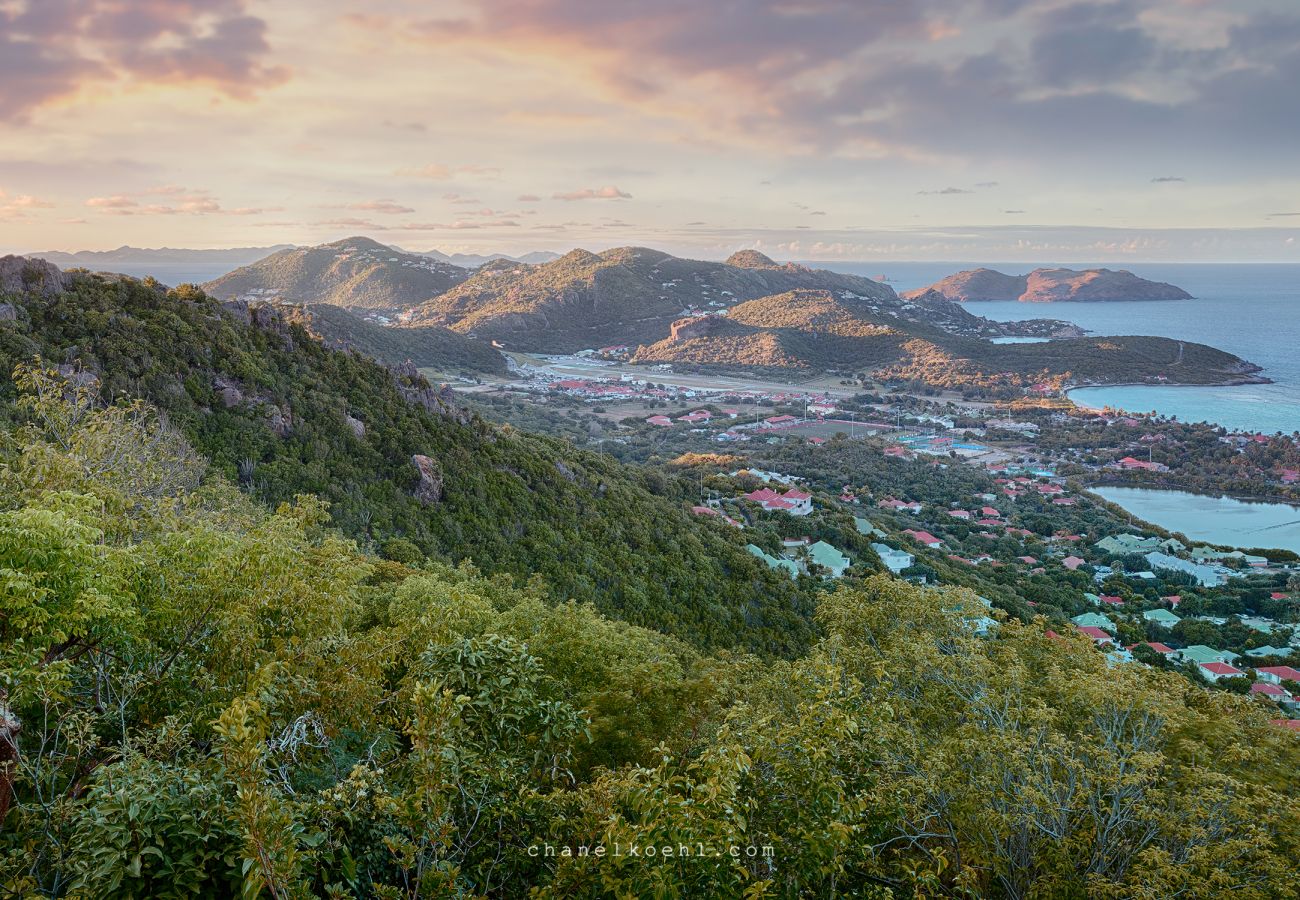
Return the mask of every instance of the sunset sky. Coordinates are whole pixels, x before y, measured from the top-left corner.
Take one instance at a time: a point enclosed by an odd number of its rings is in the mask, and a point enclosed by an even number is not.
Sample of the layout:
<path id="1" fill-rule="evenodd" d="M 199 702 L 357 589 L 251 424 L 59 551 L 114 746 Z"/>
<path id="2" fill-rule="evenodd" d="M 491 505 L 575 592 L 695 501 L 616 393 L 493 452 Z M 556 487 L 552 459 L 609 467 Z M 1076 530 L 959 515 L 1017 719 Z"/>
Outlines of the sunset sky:
<path id="1" fill-rule="evenodd" d="M 409 249 L 522 251 L 641 244 L 707 257 L 754 245 L 779 258 L 1052 260 L 1241 259 L 1300 261 L 1300 4 L 1293 0 L 653 0 L 0 0 L 0 250 L 105 249 L 120 245 L 206 247 L 310 243 L 361 233 Z"/>

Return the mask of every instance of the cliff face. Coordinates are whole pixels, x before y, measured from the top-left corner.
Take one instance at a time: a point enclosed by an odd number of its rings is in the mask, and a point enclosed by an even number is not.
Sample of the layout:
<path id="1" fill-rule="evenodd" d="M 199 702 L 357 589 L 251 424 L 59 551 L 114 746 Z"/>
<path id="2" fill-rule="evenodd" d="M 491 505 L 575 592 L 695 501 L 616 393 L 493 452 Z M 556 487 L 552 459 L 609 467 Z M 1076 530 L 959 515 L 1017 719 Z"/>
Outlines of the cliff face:
<path id="1" fill-rule="evenodd" d="M 928 287 L 909 292 L 903 296 L 910 299 L 937 294 L 956 302 L 1000 301 L 1045 302 L 1065 301 L 1097 302 L 1192 299 L 1190 294 L 1174 285 L 1144 279 L 1127 270 L 1095 269 L 1039 268 L 1026 275 L 1009 275 L 986 268 L 958 272 Z"/>

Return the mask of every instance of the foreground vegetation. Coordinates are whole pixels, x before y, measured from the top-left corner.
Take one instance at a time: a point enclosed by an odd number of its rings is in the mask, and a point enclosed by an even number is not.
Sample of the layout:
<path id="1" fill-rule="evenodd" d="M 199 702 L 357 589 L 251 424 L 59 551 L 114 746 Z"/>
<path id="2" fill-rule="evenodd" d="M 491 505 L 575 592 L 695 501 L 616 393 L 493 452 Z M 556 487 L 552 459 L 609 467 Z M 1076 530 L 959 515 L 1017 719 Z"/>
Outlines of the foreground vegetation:
<path id="1" fill-rule="evenodd" d="M 1040 623 L 1004 622 L 992 638 L 975 637 L 966 619 L 984 612 L 972 591 L 922 589 L 876 575 L 824 596 L 816 610 L 821 636 L 809 652 L 785 660 L 702 653 L 677 639 L 603 616 L 588 605 L 557 602 L 542 579 L 524 587 L 430 559 L 378 560 L 327 526 L 326 506 L 306 495 L 269 513 L 228 484 L 144 404 L 102 408 L 39 369 L 22 371 L 20 420 L 0 450 L 0 753 L 0 881 L 14 894 L 44 896 L 483 896 L 598 897 L 916 896 L 1293 897 L 1300 824 L 1289 794 L 1299 746 L 1241 697 L 1205 691 L 1176 676 L 1107 665 L 1084 640 L 1047 635 Z"/>

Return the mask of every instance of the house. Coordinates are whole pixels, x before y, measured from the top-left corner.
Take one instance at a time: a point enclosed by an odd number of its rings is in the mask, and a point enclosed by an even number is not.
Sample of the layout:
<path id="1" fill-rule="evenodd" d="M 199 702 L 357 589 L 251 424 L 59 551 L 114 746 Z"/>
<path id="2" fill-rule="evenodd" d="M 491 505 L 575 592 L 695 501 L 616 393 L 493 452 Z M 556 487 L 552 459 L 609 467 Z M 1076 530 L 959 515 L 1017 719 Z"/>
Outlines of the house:
<path id="1" fill-rule="evenodd" d="M 1255 670 L 1260 680 L 1279 685 L 1284 681 L 1300 682 L 1300 671 L 1290 666 L 1276 666 L 1272 667 L 1262 667 Z"/>
<path id="2" fill-rule="evenodd" d="M 1114 622 L 1103 614 L 1090 612 L 1081 614 L 1072 618 L 1071 621 L 1074 625 L 1080 628 L 1101 628 L 1113 631 L 1116 628 Z"/>
<path id="3" fill-rule="evenodd" d="M 1080 566 L 1085 564 L 1085 560 L 1079 557 L 1071 555 L 1062 560 L 1062 565 L 1070 571 L 1076 571 Z"/>
<path id="4" fill-rule="evenodd" d="M 799 421 L 795 416 L 787 415 L 779 415 L 764 419 L 764 423 L 768 426 L 782 428 L 791 426 Z"/>
<path id="5" fill-rule="evenodd" d="M 1148 461 L 1140 461 L 1130 456 L 1120 459 L 1116 464 L 1119 468 L 1127 470 L 1142 470 L 1156 472 L 1165 472 L 1169 471 L 1168 467 L 1164 464 Z"/>
<path id="6" fill-rule="evenodd" d="M 1191 575 L 1201 587 L 1213 587 L 1223 585 L 1226 581 L 1226 577 L 1218 569 L 1186 560 L 1160 552 L 1150 552 L 1144 557 L 1153 570 L 1175 571 Z"/>
<path id="7" fill-rule="evenodd" d="M 864 517 L 854 517 L 855 527 L 859 533 L 868 536 L 878 537 L 882 539 L 886 538 L 887 534 Z"/>
<path id="8" fill-rule="evenodd" d="M 1091 626 L 1082 626 L 1075 629 L 1080 633 L 1092 639 L 1097 646 L 1103 646 L 1114 645 L 1114 638 L 1099 628 Z"/>
<path id="9" fill-rule="evenodd" d="M 1277 685 L 1268 682 L 1251 684 L 1250 693 L 1253 695 L 1257 694 L 1268 698 L 1276 702 L 1289 701 L 1293 699 L 1291 694 L 1290 694 Z"/>
<path id="10" fill-rule="evenodd" d="M 871 547 L 877 554 L 883 563 L 892 573 L 897 575 L 914 564 L 915 559 L 913 555 L 904 551 L 892 548 L 882 543 L 872 543 Z"/>
<path id="11" fill-rule="evenodd" d="M 985 506 L 980 510 L 980 514 L 984 517 L 989 518 L 999 518 L 1001 515 L 998 510 L 990 506 Z"/>
<path id="12" fill-rule="evenodd" d="M 664 415 L 656 415 L 645 419 L 645 423 L 656 426 L 671 426 L 673 423 L 669 417 Z"/>
<path id="13" fill-rule="evenodd" d="M 1245 651 L 1245 655 L 1253 658 L 1282 657 L 1289 656 L 1292 651 L 1288 648 L 1281 648 L 1268 645 L 1263 646 L 1251 649 Z"/>
<path id="14" fill-rule="evenodd" d="M 1181 618 L 1168 610 L 1161 608 L 1146 610 L 1143 614 L 1143 618 L 1147 621 L 1166 627 L 1171 628 L 1179 622 Z"/>
<path id="15" fill-rule="evenodd" d="M 792 488 L 781 494 L 769 488 L 762 488 L 743 495 L 743 498 L 760 504 L 766 511 L 782 511 L 791 515 L 800 516 L 812 513 L 811 494 Z"/>
<path id="16" fill-rule="evenodd" d="M 831 578 L 841 578 L 851 564 L 851 560 L 835 547 L 825 542 L 819 540 L 808 547 L 808 553 L 814 563 L 829 571 Z"/>
<path id="17" fill-rule="evenodd" d="M 1214 683 L 1224 678 L 1244 676 L 1244 672 L 1227 663 L 1219 662 L 1207 662 L 1198 664 L 1197 671 L 1207 680 Z"/>
<path id="18" fill-rule="evenodd" d="M 799 569 L 793 561 L 786 559 L 771 556 L 754 544 L 746 544 L 746 550 L 764 562 L 771 569 L 786 572 L 792 580 L 799 575 Z"/>
<path id="19" fill-rule="evenodd" d="M 903 533 L 911 537 L 918 542 L 929 548 L 937 548 L 942 546 L 942 541 L 938 538 L 926 531 L 921 530 L 907 529 Z"/>
<path id="20" fill-rule="evenodd" d="M 1143 644 L 1163 657 L 1168 657 L 1177 651 L 1160 642 L 1143 642 Z M 1129 648 L 1131 650 L 1138 645 L 1136 644 Z"/>
<path id="21" fill-rule="evenodd" d="M 1238 657 L 1229 651 L 1222 651 L 1203 645 L 1192 645 L 1176 651 L 1178 662 L 1183 663 L 1191 662 L 1197 664 L 1219 662 L 1228 662 Z"/>
<path id="22" fill-rule="evenodd" d="M 914 514 L 919 514 L 922 509 L 922 503 L 914 501 L 902 501 L 891 497 L 877 503 L 881 508 L 890 509 L 896 511 L 905 511 Z"/>
<path id="23" fill-rule="evenodd" d="M 1115 607 L 1124 606 L 1124 601 L 1120 596 L 1107 595 L 1103 595 L 1098 598 L 1099 603 Z"/>
<path id="24" fill-rule="evenodd" d="M 958 510 L 949 510 L 947 514 L 954 518 L 962 520 L 971 520 L 971 513 L 965 510 L 956 509 Z"/>

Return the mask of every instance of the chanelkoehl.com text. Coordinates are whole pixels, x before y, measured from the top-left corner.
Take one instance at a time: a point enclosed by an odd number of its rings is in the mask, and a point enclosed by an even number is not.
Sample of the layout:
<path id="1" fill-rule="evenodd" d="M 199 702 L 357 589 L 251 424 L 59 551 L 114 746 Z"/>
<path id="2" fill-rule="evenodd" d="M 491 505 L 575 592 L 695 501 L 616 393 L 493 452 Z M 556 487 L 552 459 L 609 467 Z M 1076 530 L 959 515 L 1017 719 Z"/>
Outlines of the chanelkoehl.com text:
<path id="1" fill-rule="evenodd" d="M 611 845 L 600 844 L 586 845 L 572 845 L 544 843 L 531 845 L 525 849 L 529 857 L 554 858 L 641 858 L 650 860 L 692 858 L 719 859 L 723 858 L 744 859 L 771 859 L 776 855 L 772 845 L 713 845 L 702 843 L 655 844 L 625 843 L 616 842 Z"/>

